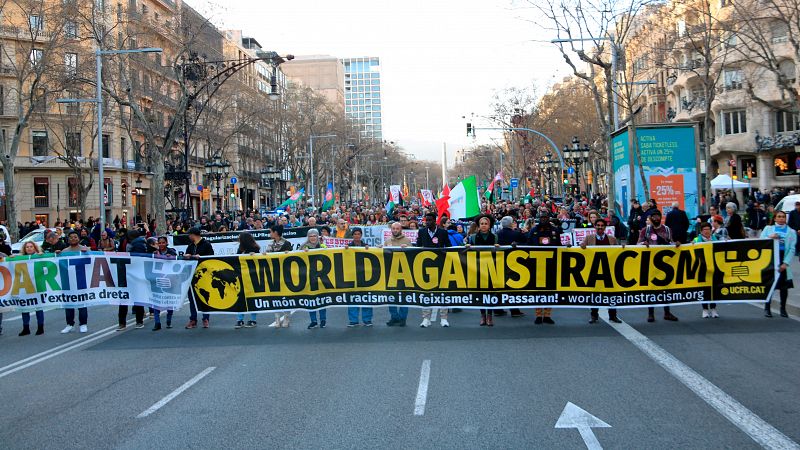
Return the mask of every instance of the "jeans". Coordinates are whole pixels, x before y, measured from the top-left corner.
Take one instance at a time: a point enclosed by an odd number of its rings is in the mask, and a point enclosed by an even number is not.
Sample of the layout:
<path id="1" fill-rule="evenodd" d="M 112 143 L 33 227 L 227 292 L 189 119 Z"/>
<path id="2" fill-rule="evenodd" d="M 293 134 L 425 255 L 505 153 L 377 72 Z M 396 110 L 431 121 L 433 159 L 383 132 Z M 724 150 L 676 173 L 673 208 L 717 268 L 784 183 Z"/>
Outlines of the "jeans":
<path id="1" fill-rule="evenodd" d="M 67 325 L 74 326 L 75 324 L 75 308 L 65 309 L 65 317 Z M 86 307 L 81 307 L 83 308 L 78 308 L 79 324 L 82 325 L 86 325 L 88 322 L 88 311 Z"/>
<path id="2" fill-rule="evenodd" d="M 244 321 L 244 314 L 237 314 L 237 321 Z M 256 322 L 256 315 L 255 313 L 251 313 L 250 316 L 250 320 L 254 322 Z"/>
<path id="3" fill-rule="evenodd" d="M 361 316 L 363 323 L 371 323 L 373 315 L 373 307 L 348 307 L 348 318 L 350 323 L 357 324 L 359 321 L 359 311 L 361 312 Z"/>
<path id="4" fill-rule="evenodd" d="M 319 310 L 319 317 L 321 321 L 326 321 L 327 316 L 327 312 L 325 308 Z M 317 322 L 317 311 L 311 311 L 309 313 L 311 323 L 312 322 Z"/>
<path id="5" fill-rule="evenodd" d="M 395 320 L 406 321 L 408 314 L 408 307 L 401 307 L 390 306 L 388 307 L 389 311 L 391 320 Z"/>
<path id="6" fill-rule="evenodd" d="M 44 313 L 42 310 L 38 310 L 35 312 L 38 326 L 43 326 L 44 322 Z M 21 313 L 23 326 L 30 326 L 30 317 L 31 319 L 30 313 L 26 312 Z"/>
<path id="7" fill-rule="evenodd" d="M 127 319 L 128 309 L 128 305 L 120 305 L 118 311 L 118 322 L 121 327 L 126 325 Z M 136 323 L 139 324 L 143 323 L 144 319 L 144 312 L 145 314 L 144 306 L 140 306 L 134 305 L 132 309 L 136 319 Z"/>
<path id="8" fill-rule="evenodd" d="M 160 324 L 160 315 L 161 311 L 157 309 L 154 309 L 154 323 L 156 324 Z M 167 310 L 167 324 L 171 324 L 172 319 L 174 312 L 173 310 Z"/>
<path id="9" fill-rule="evenodd" d="M 189 300 L 190 310 L 190 320 L 197 322 L 198 312 L 195 305 L 195 304 L 193 300 Z M 202 319 L 205 320 L 209 320 L 210 318 L 210 314 L 202 314 Z"/>

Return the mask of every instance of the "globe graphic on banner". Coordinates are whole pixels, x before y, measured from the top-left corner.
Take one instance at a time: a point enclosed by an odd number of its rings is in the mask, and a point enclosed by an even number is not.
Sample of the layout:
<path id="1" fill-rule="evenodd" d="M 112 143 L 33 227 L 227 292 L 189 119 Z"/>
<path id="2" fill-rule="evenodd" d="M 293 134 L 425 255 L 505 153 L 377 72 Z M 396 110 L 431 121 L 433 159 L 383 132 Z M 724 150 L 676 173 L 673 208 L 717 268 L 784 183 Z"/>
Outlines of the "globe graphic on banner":
<path id="1" fill-rule="evenodd" d="M 237 273 L 232 266 L 223 261 L 217 260 L 207 260 L 200 263 L 195 272 L 193 279 L 193 286 L 196 297 L 203 303 L 214 309 L 225 310 L 233 306 L 238 300 L 241 289 L 241 284 Z"/>

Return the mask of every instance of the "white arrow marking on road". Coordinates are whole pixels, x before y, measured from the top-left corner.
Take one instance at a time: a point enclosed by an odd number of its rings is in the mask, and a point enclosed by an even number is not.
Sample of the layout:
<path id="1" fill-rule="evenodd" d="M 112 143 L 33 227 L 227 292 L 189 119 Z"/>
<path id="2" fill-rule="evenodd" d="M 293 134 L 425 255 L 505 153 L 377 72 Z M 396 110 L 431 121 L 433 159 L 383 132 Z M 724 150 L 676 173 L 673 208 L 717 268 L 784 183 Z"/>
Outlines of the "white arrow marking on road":
<path id="1" fill-rule="evenodd" d="M 579 432 L 588 450 L 602 450 L 602 447 L 591 428 L 611 428 L 610 425 L 579 407 L 572 403 L 568 402 L 561 414 L 554 428 L 576 428 Z"/>

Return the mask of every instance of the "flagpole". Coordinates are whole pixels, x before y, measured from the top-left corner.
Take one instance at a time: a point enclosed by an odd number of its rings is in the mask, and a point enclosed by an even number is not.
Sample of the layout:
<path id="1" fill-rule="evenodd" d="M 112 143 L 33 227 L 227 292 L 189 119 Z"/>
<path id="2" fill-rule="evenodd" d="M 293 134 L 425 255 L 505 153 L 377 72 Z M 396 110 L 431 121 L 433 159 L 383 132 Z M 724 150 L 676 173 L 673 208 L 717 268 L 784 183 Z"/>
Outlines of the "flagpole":
<path id="1" fill-rule="evenodd" d="M 446 142 L 442 142 L 442 175 L 443 185 L 447 184 L 448 183 L 447 172 L 447 155 Z"/>

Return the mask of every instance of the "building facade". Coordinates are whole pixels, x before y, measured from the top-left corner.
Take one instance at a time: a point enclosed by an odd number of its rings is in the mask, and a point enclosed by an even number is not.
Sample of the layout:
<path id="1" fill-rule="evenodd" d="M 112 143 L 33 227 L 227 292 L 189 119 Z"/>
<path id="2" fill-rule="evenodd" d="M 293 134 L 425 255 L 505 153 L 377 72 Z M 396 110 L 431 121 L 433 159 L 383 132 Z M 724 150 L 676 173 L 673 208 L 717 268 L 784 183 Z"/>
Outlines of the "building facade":
<path id="1" fill-rule="evenodd" d="M 294 60 L 285 63 L 281 67 L 286 77 L 307 87 L 324 96 L 331 105 L 335 105 L 343 110 L 345 106 L 345 77 L 343 64 L 338 58 L 326 55 L 312 55 L 308 56 L 296 56 Z"/>
<path id="2" fill-rule="evenodd" d="M 344 70 L 344 92 L 346 117 L 361 128 L 362 137 L 379 142 L 383 140 L 382 125 L 381 81 L 380 64 L 379 57 L 362 57 L 360 58 L 345 58 L 341 60 Z"/>

